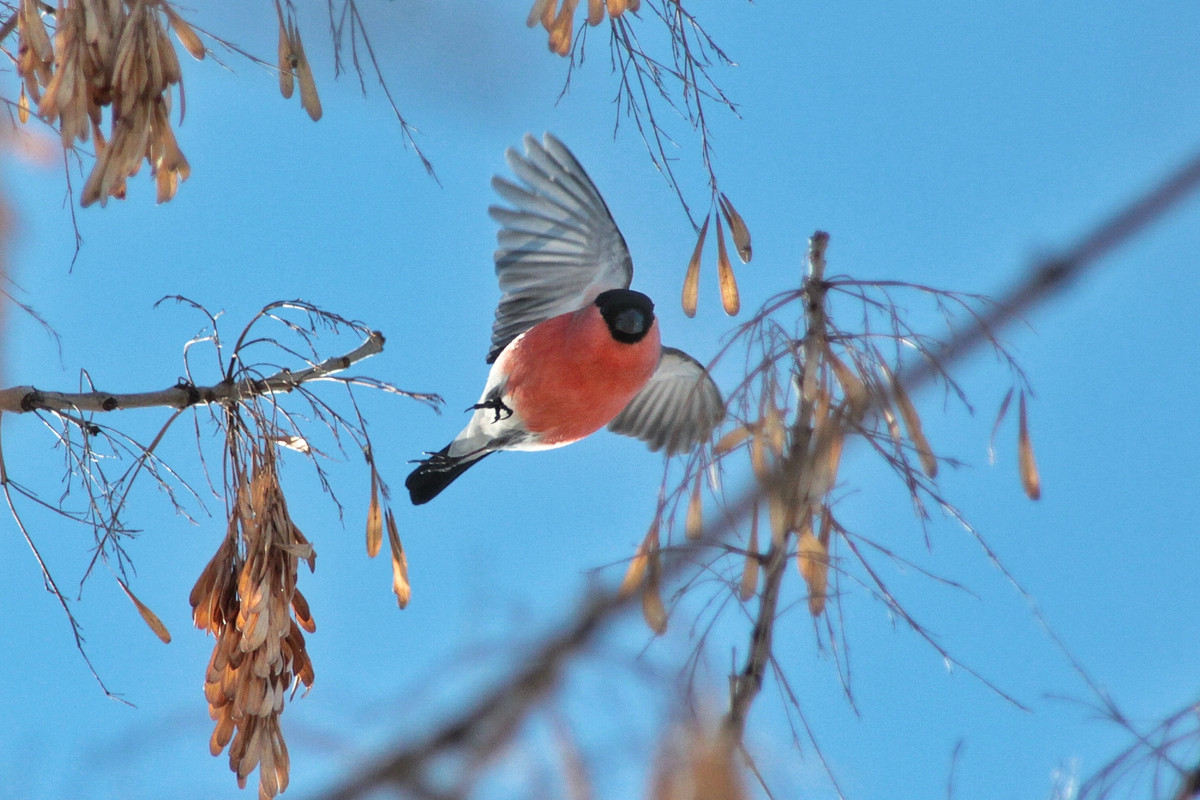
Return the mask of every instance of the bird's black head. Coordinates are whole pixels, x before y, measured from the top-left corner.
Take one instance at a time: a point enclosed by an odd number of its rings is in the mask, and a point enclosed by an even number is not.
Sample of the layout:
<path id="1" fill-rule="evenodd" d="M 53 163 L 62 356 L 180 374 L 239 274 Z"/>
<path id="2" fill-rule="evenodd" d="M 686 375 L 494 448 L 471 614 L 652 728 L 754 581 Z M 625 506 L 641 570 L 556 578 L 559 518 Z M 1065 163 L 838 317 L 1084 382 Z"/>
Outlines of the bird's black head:
<path id="1" fill-rule="evenodd" d="M 626 289 L 616 289 L 606 291 L 597 296 L 595 301 L 614 339 L 622 343 L 635 344 L 642 340 L 649 331 L 654 321 L 653 303 L 645 294 Z"/>

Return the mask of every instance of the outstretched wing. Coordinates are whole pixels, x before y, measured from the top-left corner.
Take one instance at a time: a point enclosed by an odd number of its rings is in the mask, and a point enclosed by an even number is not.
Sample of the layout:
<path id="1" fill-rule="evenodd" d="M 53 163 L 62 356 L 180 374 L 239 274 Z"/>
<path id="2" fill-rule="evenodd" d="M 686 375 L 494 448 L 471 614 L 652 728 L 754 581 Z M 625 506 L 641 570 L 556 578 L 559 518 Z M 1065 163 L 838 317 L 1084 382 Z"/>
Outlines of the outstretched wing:
<path id="1" fill-rule="evenodd" d="M 525 156 L 510 148 L 506 154 L 507 163 L 521 184 L 496 176 L 491 184 L 511 207 L 491 206 L 488 214 L 501 225 L 494 259 L 502 296 L 497 311 L 487 363 L 492 363 L 507 344 L 523 332 L 546 319 L 583 308 L 605 290 L 629 287 L 632 277 L 632 262 L 625 242 L 599 192 L 576 159 L 560 141 L 547 132 L 541 144 L 529 134 L 524 137 Z"/>
<path id="2" fill-rule="evenodd" d="M 653 451 L 665 448 L 668 456 L 691 448 L 708 437 L 725 416 L 724 403 L 719 390 L 703 366 L 689 355 L 677 349 L 665 347 L 658 367 L 648 382 L 623 411 L 609 423 L 608 428 L 615 433 L 632 436 L 645 441 Z"/>

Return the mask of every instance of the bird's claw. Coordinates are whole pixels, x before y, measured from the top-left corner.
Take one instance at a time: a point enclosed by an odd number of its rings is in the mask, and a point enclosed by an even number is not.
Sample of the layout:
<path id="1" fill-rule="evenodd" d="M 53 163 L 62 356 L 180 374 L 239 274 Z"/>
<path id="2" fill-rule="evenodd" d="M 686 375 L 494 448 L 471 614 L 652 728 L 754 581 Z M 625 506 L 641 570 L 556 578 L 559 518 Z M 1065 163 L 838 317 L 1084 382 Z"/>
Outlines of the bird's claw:
<path id="1" fill-rule="evenodd" d="M 513 410 L 505 404 L 499 396 L 486 399 L 484 402 L 472 406 L 467 410 L 473 410 L 486 409 L 494 411 L 495 416 L 492 423 L 498 423 L 503 419 L 507 419 L 513 416 Z"/>

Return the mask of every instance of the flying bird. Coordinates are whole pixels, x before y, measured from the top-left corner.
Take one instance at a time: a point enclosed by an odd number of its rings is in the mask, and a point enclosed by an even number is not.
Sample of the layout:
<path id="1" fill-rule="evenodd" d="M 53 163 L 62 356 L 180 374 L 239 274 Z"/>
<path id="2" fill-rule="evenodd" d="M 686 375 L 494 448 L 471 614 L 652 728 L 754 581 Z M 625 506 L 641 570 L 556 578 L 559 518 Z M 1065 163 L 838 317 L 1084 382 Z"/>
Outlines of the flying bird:
<path id="1" fill-rule="evenodd" d="M 405 481 L 413 504 L 426 504 L 481 458 L 500 450 L 543 450 L 571 444 L 602 428 L 644 440 L 652 450 L 676 454 L 707 438 L 725 414 L 719 390 L 701 364 L 680 350 L 662 346 L 651 299 L 631 289 L 632 261 L 624 239 L 599 192 L 575 157 L 558 139 L 547 133 L 541 142 L 526 134 L 524 156 L 510 147 L 505 158 L 520 184 L 495 176 L 492 187 L 512 207 L 490 206 L 489 215 L 501 225 L 494 260 L 502 296 L 496 312 L 488 361 L 492 366 L 481 396 L 467 425 L 449 445 L 423 459 Z"/>

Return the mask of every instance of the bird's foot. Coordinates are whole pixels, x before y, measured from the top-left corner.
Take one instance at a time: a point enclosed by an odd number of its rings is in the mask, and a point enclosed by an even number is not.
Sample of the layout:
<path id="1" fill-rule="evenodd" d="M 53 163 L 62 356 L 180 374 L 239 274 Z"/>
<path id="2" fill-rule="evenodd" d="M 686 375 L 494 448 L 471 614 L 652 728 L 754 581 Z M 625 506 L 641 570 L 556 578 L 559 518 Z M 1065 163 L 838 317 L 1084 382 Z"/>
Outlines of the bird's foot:
<path id="1" fill-rule="evenodd" d="M 472 406 L 467 410 L 473 410 L 486 409 L 494 411 L 495 415 L 493 423 L 497 423 L 503 419 L 508 419 L 514 414 L 513 410 L 505 404 L 499 396 L 486 399 L 484 402 Z"/>

